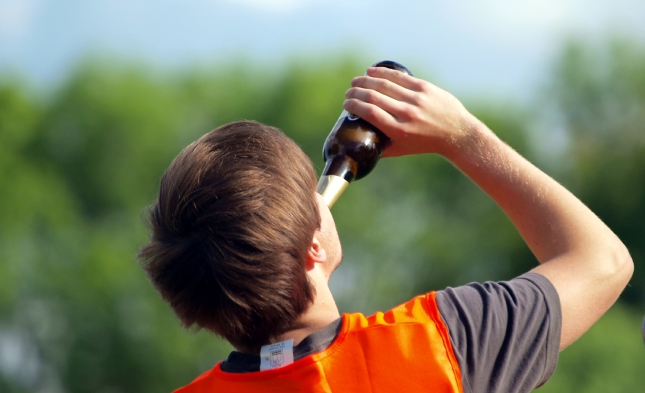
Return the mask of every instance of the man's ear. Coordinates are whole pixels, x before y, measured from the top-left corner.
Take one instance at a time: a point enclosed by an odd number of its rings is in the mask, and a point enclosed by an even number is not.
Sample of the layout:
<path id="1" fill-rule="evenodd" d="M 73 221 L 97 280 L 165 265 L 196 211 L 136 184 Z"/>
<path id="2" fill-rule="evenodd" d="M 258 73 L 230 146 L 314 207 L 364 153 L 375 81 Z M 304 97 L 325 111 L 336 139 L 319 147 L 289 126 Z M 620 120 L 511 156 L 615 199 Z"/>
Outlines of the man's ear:
<path id="1" fill-rule="evenodd" d="M 314 268 L 316 263 L 324 263 L 327 259 L 326 252 L 318 238 L 320 234 L 317 230 L 313 238 L 307 254 L 306 267 L 308 271 Z"/>

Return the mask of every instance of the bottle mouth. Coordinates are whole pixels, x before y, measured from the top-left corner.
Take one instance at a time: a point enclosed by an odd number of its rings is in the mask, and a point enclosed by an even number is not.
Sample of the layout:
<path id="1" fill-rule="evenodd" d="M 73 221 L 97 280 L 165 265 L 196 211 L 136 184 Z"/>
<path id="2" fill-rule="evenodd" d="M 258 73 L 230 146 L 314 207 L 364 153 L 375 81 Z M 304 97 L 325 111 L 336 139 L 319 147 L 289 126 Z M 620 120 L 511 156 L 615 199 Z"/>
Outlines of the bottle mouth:
<path id="1" fill-rule="evenodd" d="M 318 183 L 316 191 L 318 193 L 322 196 L 323 200 L 327 206 L 331 209 L 334 204 L 345 190 L 350 183 L 342 177 L 334 175 L 327 175 L 325 176 L 321 176 Z"/>

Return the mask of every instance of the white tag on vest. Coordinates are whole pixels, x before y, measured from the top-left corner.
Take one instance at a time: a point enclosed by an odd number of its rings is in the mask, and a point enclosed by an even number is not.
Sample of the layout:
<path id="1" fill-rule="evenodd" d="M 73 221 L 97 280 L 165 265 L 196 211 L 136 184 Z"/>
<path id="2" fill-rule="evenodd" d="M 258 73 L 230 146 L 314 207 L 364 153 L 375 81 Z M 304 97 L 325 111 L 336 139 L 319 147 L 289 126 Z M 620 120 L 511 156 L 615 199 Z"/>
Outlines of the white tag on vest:
<path id="1" fill-rule="evenodd" d="M 261 360 L 260 369 L 262 371 L 283 367 L 294 362 L 293 353 L 293 339 L 276 343 L 270 345 L 262 346 L 260 353 Z"/>

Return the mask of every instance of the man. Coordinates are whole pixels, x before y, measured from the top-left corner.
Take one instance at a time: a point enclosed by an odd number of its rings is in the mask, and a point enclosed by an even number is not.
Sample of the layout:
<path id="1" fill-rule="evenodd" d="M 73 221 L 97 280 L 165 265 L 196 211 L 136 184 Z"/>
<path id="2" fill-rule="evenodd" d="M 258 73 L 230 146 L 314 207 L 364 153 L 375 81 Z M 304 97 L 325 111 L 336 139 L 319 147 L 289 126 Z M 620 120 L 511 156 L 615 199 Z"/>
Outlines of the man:
<path id="1" fill-rule="evenodd" d="M 507 282 L 476 284 L 423 294 L 394 309 L 367 317 L 359 313 L 340 316 L 327 282 L 343 256 L 331 213 L 315 190 L 315 176 L 311 163 L 297 145 L 276 129 L 253 122 L 236 122 L 218 128 L 187 147 L 173 162 L 162 179 L 157 203 L 150 209 L 151 240 L 140 252 L 142 264 L 152 281 L 185 326 L 198 325 L 226 338 L 237 350 L 178 392 L 252 391 L 373 392 L 527 392 L 544 383 L 554 371 L 559 351 L 575 341 L 613 304 L 631 277 L 634 264 L 621 241 L 573 195 L 507 146 L 448 93 L 427 82 L 387 68 L 370 68 L 365 76 L 354 78 L 343 107 L 372 123 L 393 139 L 383 156 L 431 153 L 441 154 L 480 186 L 508 215 L 541 264 L 530 272 Z"/>

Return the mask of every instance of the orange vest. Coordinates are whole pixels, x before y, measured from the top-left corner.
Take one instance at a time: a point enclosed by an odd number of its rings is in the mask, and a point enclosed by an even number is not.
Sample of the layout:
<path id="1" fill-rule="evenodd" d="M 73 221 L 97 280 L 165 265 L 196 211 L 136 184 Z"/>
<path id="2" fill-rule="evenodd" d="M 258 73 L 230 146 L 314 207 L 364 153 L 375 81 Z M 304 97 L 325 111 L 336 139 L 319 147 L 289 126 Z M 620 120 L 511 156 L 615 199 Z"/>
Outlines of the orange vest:
<path id="1" fill-rule="evenodd" d="M 460 370 L 451 345 L 448 331 L 439 314 L 434 292 L 415 298 L 385 313 L 379 312 L 367 318 L 360 313 L 343 314 L 341 331 L 332 344 L 325 350 L 298 360 L 282 368 L 248 373 L 228 373 L 221 370 L 220 363 L 174 393 L 249 392 L 403 392 L 463 393 Z"/>

